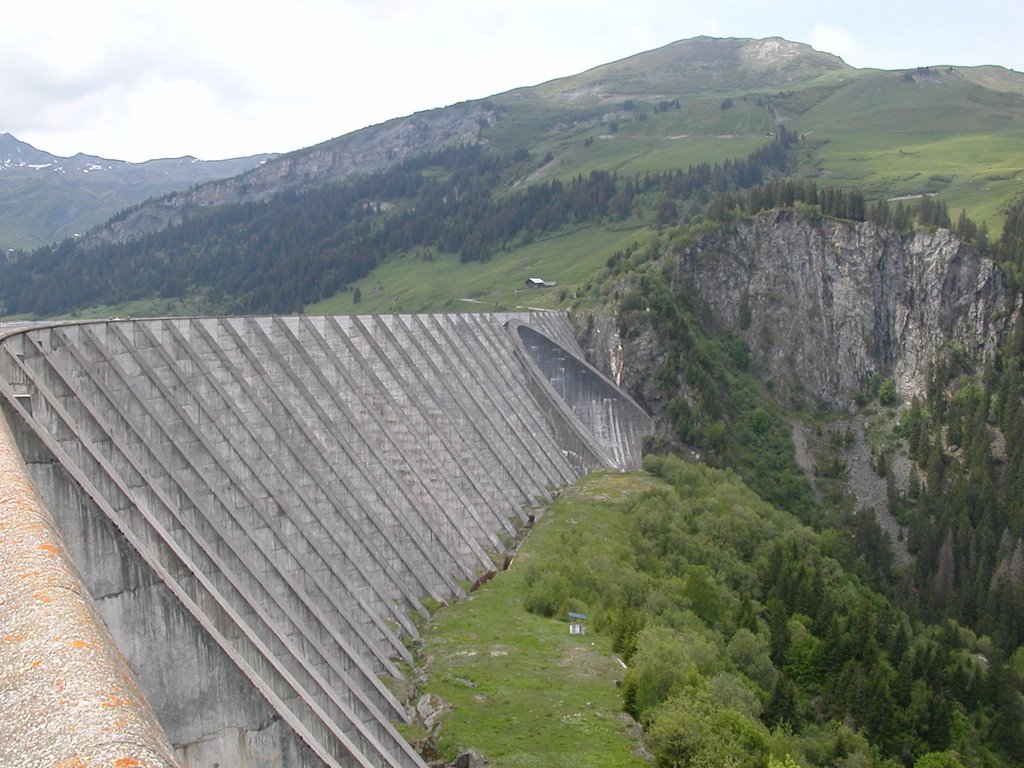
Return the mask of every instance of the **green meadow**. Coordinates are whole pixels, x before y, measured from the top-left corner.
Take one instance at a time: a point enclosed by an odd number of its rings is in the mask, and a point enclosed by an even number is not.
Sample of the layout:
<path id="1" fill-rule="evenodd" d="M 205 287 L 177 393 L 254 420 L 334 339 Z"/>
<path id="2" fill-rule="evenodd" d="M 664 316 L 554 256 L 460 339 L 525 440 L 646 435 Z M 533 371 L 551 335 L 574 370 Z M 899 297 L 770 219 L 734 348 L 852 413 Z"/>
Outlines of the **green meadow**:
<path id="1" fill-rule="evenodd" d="M 615 252 L 635 242 L 645 242 L 651 235 L 649 230 L 636 226 L 625 228 L 597 226 L 555 235 L 495 256 L 488 261 L 463 263 L 453 254 L 408 254 L 388 260 L 355 284 L 361 295 L 360 303 L 354 303 L 354 291 L 343 292 L 306 307 L 306 314 L 387 313 L 429 311 L 465 312 L 526 310 L 530 308 L 553 309 L 566 306 L 576 295 L 576 290 L 588 284 Z M 552 288 L 528 289 L 523 283 L 531 276 L 558 283 Z"/>
<path id="2" fill-rule="evenodd" d="M 616 135 L 600 134 L 589 147 L 585 147 L 582 140 L 576 140 L 557 149 L 551 175 L 565 180 L 597 170 L 613 171 L 623 176 L 683 169 L 702 163 L 716 164 L 726 160 L 745 157 L 768 141 L 764 136 L 738 136 L 732 135 L 714 136 L 692 135 L 683 133 L 656 136 L 632 134 L 628 129 L 620 129 Z"/>
<path id="3" fill-rule="evenodd" d="M 820 139 L 822 143 L 815 150 L 804 175 L 816 177 L 819 184 L 861 188 L 870 200 L 935 193 L 948 207 L 953 218 L 963 209 L 978 222 L 985 221 L 993 233 L 999 233 L 1005 203 L 1024 190 L 1024 130 L 1000 133 L 950 133 L 908 132 L 897 135 L 864 133 L 831 132 Z"/>
<path id="4" fill-rule="evenodd" d="M 621 680 L 625 671 L 611 650 L 609 637 L 597 634 L 569 635 L 565 619 L 540 617 L 524 609 L 525 573 L 532 561 L 556 556 L 567 528 L 572 529 L 576 516 L 586 516 L 586 540 L 620 541 L 623 516 L 606 501 L 657 485 L 660 481 L 640 474 L 594 473 L 570 489 L 534 526 L 510 567 L 463 601 L 440 609 L 424 632 L 421 656 L 427 681 L 419 692 L 437 695 L 452 708 L 442 719 L 436 741 L 441 757 L 451 760 L 469 745 L 485 756 L 493 768 L 528 766 L 560 766 L 584 768 L 630 768 L 651 765 L 640 753 L 640 729 L 622 710 Z M 424 734 L 405 730 L 414 740 Z"/>

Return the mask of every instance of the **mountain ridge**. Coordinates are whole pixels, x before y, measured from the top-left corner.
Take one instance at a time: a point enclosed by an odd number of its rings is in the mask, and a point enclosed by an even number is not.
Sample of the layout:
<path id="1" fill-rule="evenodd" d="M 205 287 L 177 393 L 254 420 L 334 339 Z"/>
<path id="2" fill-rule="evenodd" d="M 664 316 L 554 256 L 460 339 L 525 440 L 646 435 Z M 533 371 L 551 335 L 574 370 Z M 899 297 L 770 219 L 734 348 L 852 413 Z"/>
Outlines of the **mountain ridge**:
<path id="1" fill-rule="evenodd" d="M 392 120 L 279 156 L 238 176 L 211 182 L 182 194 L 168 195 L 120 215 L 88 235 L 84 244 L 124 242 L 180 221 L 192 207 L 206 207 L 266 200 L 277 193 L 343 180 L 351 175 L 382 170 L 402 159 L 432 150 L 454 141 L 478 139 L 482 124 L 494 119 L 494 110 L 485 103 L 464 102 L 447 108 L 431 110 Z"/>
<path id="2" fill-rule="evenodd" d="M 105 158 L 80 152 L 70 157 L 59 156 L 37 148 L 9 133 L 0 133 L 0 246 L 5 249 L 37 247 L 70 236 L 77 236 L 108 220 L 120 210 L 150 198 L 185 189 L 218 178 L 235 176 L 276 156 L 271 154 L 207 161 L 190 156 L 153 159 L 138 163 Z"/>
<path id="3" fill-rule="evenodd" d="M 1018 188 L 1024 153 L 1014 152 L 1013 167 L 993 184 L 974 170 L 987 156 L 955 175 L 945 172 L 929 185 L 921 169 L 933 161 L 927 154 L 953 151 L 942 147 L 916 148 L 932 136 L 997 130 L 1024 133 L 1024 75 L 995 66 L 886 71 L 854 68 L 835 56 L 778 37 L 761 39 L 697 37 L 672 43 L 569 76 L 391 120 L 288 153 L 242 175 L 148 203 L 147 211 L 133 212 L 93 232 L 85 242 L 122 243 L 176 222 L 190 209 L 268 199 L 277 192 L 342 181 L 350 176 L 381 170 L 407 158 L 459 142 L 480 143 L 502 152 L 528 148 L 540 155 L 550 152 L 556 163 L 546 170 L 567 178 L 595 167 L 594 157 L 611 155 L 612 167 L 658 170 L 689 165 L 695 155 L 685 150 L 698 138 L 749 141 L 734 156 L 745 156 L 751 140 L 774 132 L 779 124 L 814 135 L 824 148 L 808 161 L 803 172 L 810 177 L 830 176 L 876 195 L 921 194 L 952 187 L 952 202 L 986 200 L 983 216 L 994 222 L 996 193 Z M 866 177 L 858 146 L 847 149 L 850 133 L 871 132 L 879 160 L 871 159 Z M 897 134 L 909 136 L 896 165 L 881 157 L 896 150 Z M 579 151 L 586 138 L 604 137 L 600 150 Z M 864 99 L 874 99 L 871 109 L 864 109 Z M 943 85 L 949 91 L 935 91 L 933 84 Z"/>
<path id="4" fill-rule="evenodd" d="M 156 164 L 189 163 L 207 165 L 227 163 L 252 158 L 265 159 L 278 156 L 276 153 L 260 153 L 249 156 L 241 156 L 211 160 L 202 160 L 192 155 L 185 155 L 174 157 L 158 157 L 136 162 L 104 157 L 80 151 L 70 156 L 56 155 L 45 150 L 41 150 L 29 143 L 18 138 L 9 132 L 0 132 L 0 170 L 37 164 L 24 162 L 25 157 L 56 165 L 62 165 L 71 161 L 78 165 L 84 162 L 104 163 L 111 167 L 130 167 L 139 168 Z M 14 162 L 16 157 L 20 162 Z"/>

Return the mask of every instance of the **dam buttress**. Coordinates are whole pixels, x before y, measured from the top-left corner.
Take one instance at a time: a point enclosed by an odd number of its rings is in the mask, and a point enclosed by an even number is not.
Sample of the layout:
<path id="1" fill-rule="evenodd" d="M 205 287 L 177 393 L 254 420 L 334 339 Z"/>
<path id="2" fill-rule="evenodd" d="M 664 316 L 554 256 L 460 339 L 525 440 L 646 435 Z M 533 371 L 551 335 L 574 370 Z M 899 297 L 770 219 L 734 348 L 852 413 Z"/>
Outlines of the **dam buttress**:
<path id="1" fill-rule="evenodd" d="M 428 605 L 463 598 L 463 585 L 495 567 L 532 507 L 594 467 L 636 468 L 652 422 L 630 398 L 584 361 L 567 319 L 556 312 L 493 314 L 155 319 L 34 325 L 7 331 L 0 341 L 0 402 L 32 482 L 53 518 L 65 551 L 183 766 L 425 766 L 393 725 L 409 717 L 385 681 L 400 677 Z M 6 627 L 32 608 L 30 600 L 4 599 L 0 623 L 0 664 L 5 682 L 0 705 L 31 683 Z M 19 733 L 13 724 L 0 726 L 0 754 Z M 15 575 L 0 575 L 0 599 L 13 594 Z"/>

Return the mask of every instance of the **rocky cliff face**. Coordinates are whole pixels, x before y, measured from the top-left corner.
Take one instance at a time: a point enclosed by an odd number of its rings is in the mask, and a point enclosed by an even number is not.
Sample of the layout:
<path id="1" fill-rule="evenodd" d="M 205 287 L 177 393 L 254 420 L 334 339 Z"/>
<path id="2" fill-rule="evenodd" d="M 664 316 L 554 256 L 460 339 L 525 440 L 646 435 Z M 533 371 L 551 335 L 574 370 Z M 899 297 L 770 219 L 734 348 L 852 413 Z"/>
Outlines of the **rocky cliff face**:
<path id="1" fill-rule="evenodd" d="M 282 191 L 308 189 L 328 183 L 341 181 L 354 174 L 371 173 L 406 159 L 455 143 L 476 141 L 482 128 L 497 119 L 493 108 L 486 102 L 467 102 L 390 121 L 355 132 L 310 148 L 274 158 L 239 176 L 207 184 L 186 192 L 169 195 L 146 203 L 89 234 L 85 244 L 123 242 L 180 222 L 193 208 L 265 200 Z"/>
<path id="2" fill-rule="evenodd" d="M 754 364 L 782 398 L 800 404 L 822 403 L 839 408 L 852 402 L 873 373 L 893 378 L 900 394 L 908 398 L 923 391 L 929 366 L 947 344 L 957 343 L 971 360 L 979 360 L 991 352 L 1010 321 L 999 270 L 946 230 L 904 237 L 871 224 L 807 218 L 786 210 L 738 223 L 679 251 L 663 254 L 676 290 L 692 284 L 707 304 L 715 323 L 723 329 L 735 329 L 749 344 Z M 650 372 L 658 352 L 651 339 L 640 339 L 624 350 L 608 328 L 593 328 L 590 351 L 608 367 L 616 354 L 626 355 L 621 370 L 640 372 L 637 381 L 622 384 L 643 397 L 643 370 Z"/>

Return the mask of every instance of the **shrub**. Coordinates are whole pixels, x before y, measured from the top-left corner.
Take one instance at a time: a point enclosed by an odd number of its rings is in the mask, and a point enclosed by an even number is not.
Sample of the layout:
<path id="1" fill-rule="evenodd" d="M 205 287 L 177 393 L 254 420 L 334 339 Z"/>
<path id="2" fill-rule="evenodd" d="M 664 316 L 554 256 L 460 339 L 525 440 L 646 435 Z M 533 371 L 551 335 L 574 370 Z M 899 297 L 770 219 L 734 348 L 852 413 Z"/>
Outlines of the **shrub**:
<path id="1" fill-rule="evenodd" d="M 768 755 L 768 734 L 765 728 L 753 718 L 722 706 L 705 693 L 687 694 L 674 697 L 654 711 L 647 733 L 647 741 L 655 755 L 658 768 L 729 766 L 736 768 L 764 768 Z"/>

